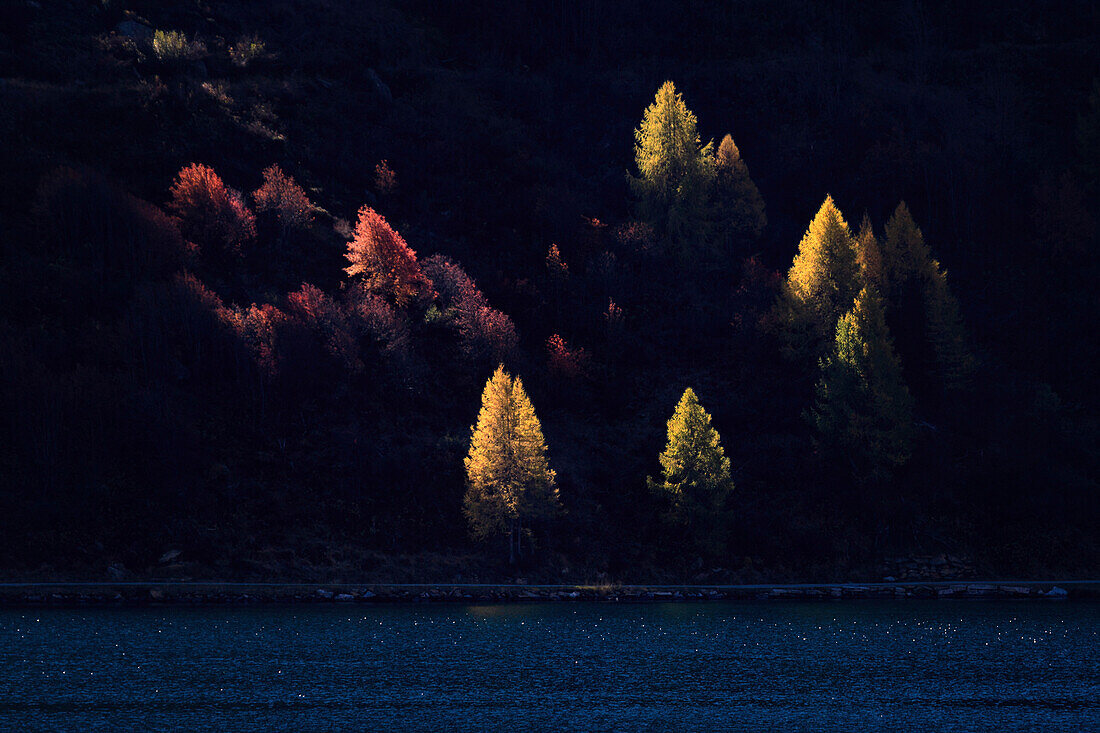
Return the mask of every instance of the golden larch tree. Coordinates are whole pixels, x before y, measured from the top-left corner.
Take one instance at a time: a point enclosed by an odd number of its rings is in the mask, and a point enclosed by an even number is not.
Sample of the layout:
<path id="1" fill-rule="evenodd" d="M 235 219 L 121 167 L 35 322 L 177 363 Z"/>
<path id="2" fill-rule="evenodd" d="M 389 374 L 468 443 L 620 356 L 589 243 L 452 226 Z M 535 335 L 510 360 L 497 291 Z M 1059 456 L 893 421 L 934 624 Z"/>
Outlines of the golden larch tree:
<path id="1" fill-rule="evenodd" d="M 865 213 L 861 222 L 859 231 L 855 239 L 857 254 L 857 262 L 862 280 L 864 286 L 872 286 L 882 294 L 886 285 L 883 259 L 881 246 L 874 234 L 873 227 L 869 216 Z"/>
<path id="2" fill-rule="evenodd" d="M 798 357 L 816 359 L 827 353 L 838 319 L 849 310 L 862 285 L 856 247 L 848 226 L 831 197 L 827 196 L 801 240 L 798 251 L 781 290 L 778 318 L 789 352 Z"/>
<path id="3" fill-rule="evenodd" d="M 546 445 L 538 418 L 519 378 L 514 378 L 500 365 L 484 387 L 481 407 L 476 424 L 473 428 L 469 452 L 465 460 L 467 487 L 464 502 L 464 511 L 472 536 L 479 539 L 501 534 L 508 534 L 510 562 L 514 562 L 522 552 L 523 525 L 552 517 L 561 511 L 555 473 L 549 466 Z"/>
<path id="4" fill-rule="evenodd" d="M 681 248 L 692 247 L 705 238 L 707 198 L 715 175 L 713 143 L 701 144 L 697 128 L 697 118 L 687 107 L 672 81 L 666 81 L 657 92 L 655 100 L 645 111 L 641 124 L 635 131 L 635 160 L 639 176 L 628 179 L 637 202 L 639 217 L 670 237 Z"/>

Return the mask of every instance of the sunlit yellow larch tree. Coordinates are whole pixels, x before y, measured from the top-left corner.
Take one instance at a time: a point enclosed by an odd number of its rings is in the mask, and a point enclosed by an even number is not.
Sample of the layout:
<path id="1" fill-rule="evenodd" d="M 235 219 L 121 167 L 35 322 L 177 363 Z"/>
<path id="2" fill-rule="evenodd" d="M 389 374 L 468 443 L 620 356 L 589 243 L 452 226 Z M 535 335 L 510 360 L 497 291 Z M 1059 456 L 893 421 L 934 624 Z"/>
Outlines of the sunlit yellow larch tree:
<path id="1" fill-rule="evenodd" d="M 859 231 L 855 238 L 857 257 L 860 275 L 865 286 L 872 286 L 882 294 L 886 285 L 884 267 L 881 246 L 874 234 L 870 217 L 865 213 L 861 222 Z"/>
<path id="2" fill-rule="evenodd" d="M 667 80 L 657 92 L 655 100 L 645 111 L 641 124 L 635 131 L 635 160 L 639 176 L 629 176 L 629 182 L 637 201 L 638 215 L 671 238 L 680 249 L 692 249 L 706 239 L 706 204 L 715 174 L 713 143 L 701 144 L 695 115 L 689 110 L 672 82 Z"/>
<path id="3" fill-rule="evenodd" d="M 728 246 L 739 240 L 756 239 L 761 235 L 767 223 L 764 202 L 732 137 L 726 134 L 719 144 L 715 160 L 715 205 L 719 238 Z"/>
<path id="4" fill-rule="evenodd" d="M 472 536 L 479 539 L 501 534 L 508 534 L 510 561 L 514 563 L 522 551 L 522 535 L 525 524 L 554 516 L 560 509 L 554 471 L 549 468 L 546 446 L 538 418 L 519 378 L 514 378 L 500 365 L 484 387 L 481 407 L 476 424 L 472 429 L 471 445 L 465 463 L 467 486 L 464 502 L 464 511 Z"/>
<path id="5" fill-rule="evenodd" d="M 821 377 L 816 388 L 816 399 L 811 415 L 820 444 L 836 456 L 846 458 L 859 480 L 881 480 L 888 477 L 892 469 L 904 464 L 910 458 L 912 437 L 912 400 L 902 377 L 900 362 L 894 353 L 880 298 L 872 288 L 864 288 L 856 299 L 853 308 L 837 322 L 833 352 L 821 362 Z"/>
<path id="6" fill-rule="evenodd" d="M 779 306 L 779 321 L 788 351 L 797 357 L 816 359 L 827 353 L 837 321 L 851 306 L 862 285 L 856 247 L 848 226 L 831 197 L 827 196 L 801 240 L 798 252 L 783 284 Z"/>
<path id="7" fill-rule="evenodd" d="M 687 387 L 667 424 L 667 445 L 659 460 L 662 467 L 662 481 L 646 478 L 649 489 L 668 501 L 667 520 L 679 529 L 686 530 L 697 548 L 712 555 L 720 551 L 723 545 L 726 520 L 725 502 L 734 487 L 730 472 L 730 460 L 725 455 L 718 432 L 711 424 L 711 417 L 702 407 L 692 389 Z"/>

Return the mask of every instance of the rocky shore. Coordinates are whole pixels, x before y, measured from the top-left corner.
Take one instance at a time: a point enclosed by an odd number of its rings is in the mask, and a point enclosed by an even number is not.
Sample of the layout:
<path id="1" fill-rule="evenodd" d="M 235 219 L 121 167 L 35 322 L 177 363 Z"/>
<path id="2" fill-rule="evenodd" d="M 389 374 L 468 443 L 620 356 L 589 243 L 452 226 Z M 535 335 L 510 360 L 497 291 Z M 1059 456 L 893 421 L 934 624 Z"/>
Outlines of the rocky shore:
<path id="1" fill-rule="evenodd" d="M 306 604 L 461 603 L 566 602 L 662 602 L 743 600 L 788 601 L 878 599 L 1031 599 L 1052 600 L 1100 598 L 1100 583 L 1071 581 L 1058 583 L 1014 582 L 825 584 L 815 585 L 667 586 L 579 585 L 575 586 L 493 585 L 380 585 L 364 584 L 310 585 L 213 583 L 27 584 L 0 584 L 1 606 L 300 603 Z"/>

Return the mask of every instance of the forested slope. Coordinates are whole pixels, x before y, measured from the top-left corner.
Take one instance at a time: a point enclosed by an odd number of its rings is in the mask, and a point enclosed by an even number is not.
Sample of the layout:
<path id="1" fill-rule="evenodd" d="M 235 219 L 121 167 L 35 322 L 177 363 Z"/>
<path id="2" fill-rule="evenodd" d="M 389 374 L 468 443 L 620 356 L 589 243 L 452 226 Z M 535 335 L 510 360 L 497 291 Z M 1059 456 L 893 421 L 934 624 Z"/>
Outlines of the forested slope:
<path id="1" fill-rule="evenodd" d="M 1098 566 L 1096 347 L 1100 157 L 1100 15 L 1092 2 L 1060 3 L 1056 12 L 1026 3 L 562 2 L 133 2 L 7 3 L 0 24 L 0 401 L 0 563 L 9 575 L 138 575 L 490 580 L 517 572 L 546 579 L 810 579 L 876 575 L 887 558 L 949 554 L 982 573 L 1086 575 Z M 539 491 L 553 484 L 554 511 L 524 502 L 522 480 L 484 515 L 471 506 L 470 446 L 483 388 L 499 365 L 520 378 L 547 456 Z"/>

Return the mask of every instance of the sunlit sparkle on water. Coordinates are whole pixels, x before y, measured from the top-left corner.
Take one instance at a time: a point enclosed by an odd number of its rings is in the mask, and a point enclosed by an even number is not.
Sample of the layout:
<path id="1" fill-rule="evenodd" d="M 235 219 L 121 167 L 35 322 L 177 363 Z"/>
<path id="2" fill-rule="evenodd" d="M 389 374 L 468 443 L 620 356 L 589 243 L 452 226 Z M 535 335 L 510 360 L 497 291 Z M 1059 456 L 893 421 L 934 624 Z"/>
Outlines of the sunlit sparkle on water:
<path id="1" fill-rule="evenodd" d="M 595 604 L 216 607 L 0 610 L 0 730 L 212 729 L 217 730 L 462 729 L 701 729 L 1096 730 L 1100 712 L 1100 603 L 990 602 L 697 603 L 620 605 Z"/>

